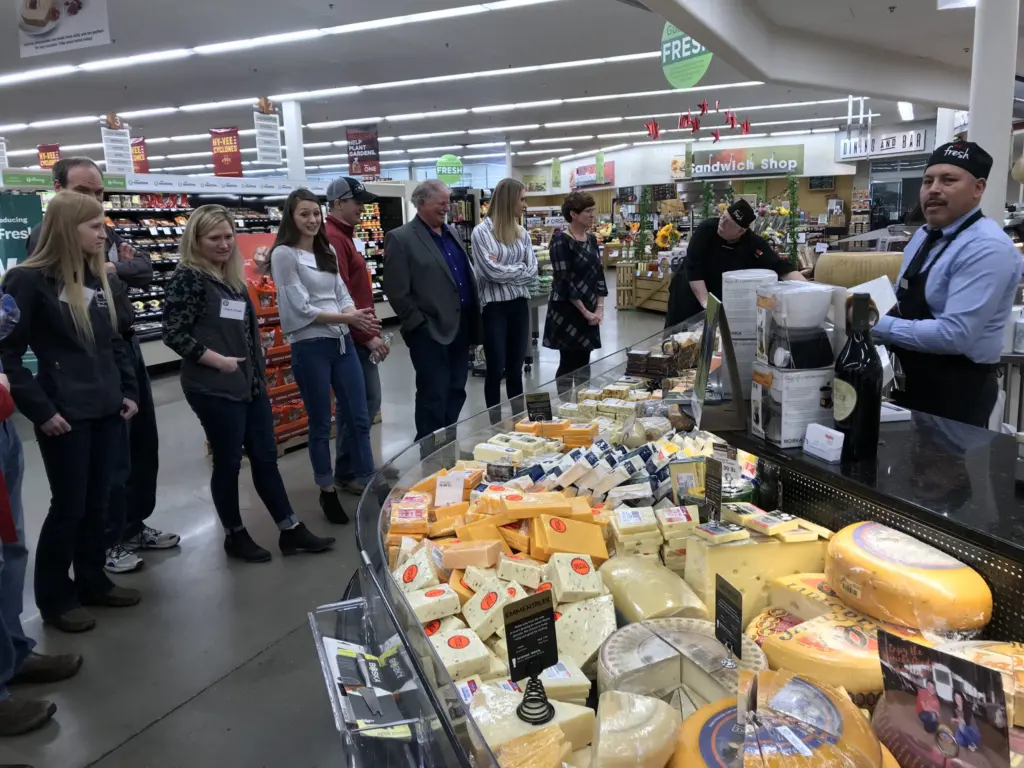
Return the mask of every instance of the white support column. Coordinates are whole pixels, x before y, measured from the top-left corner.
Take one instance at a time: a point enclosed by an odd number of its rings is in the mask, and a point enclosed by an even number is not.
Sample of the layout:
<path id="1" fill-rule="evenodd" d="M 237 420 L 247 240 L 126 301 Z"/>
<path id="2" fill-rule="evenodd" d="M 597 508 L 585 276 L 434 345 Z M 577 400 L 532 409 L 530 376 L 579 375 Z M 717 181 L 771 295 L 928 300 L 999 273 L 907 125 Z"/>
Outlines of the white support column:
<path id="1" fill-rule="evenodd" d="M 937 147 L 952 141 L 955 133 L 954 125 L 956 110 L 939 107 L 937 111 L 936 124 L 934 138 L 934 146 Z"/>
<path id="2" fill-rule="evenodd" d="M 969 139 L 981 145 L 993 158 L 994 162 L 987 188 L 982 200 L 983 213 L 1001 222 L 1003 218 L 1011 149 L 1012 113 L 1016 63 L 1020 0 L 978 0 L 975 12 L 971 78 Z"/>
<path id="3" fill-rule="evenodd" d="M 505 176 L 508 178 L 512 178 L 513 174 L 512 153 L 512 148 L 510 136 L 506 133 L 505 138 L 505 157 L 506 167 Z"/>
<path id="4" fill-rule="evenodd" d="M 288 178 L 296 180 L 304 179 L 306 175 L 304 154 L 301 104 L 296 101 L 285 101 L 282 105 L 282 112 L 287 160 Z"/>

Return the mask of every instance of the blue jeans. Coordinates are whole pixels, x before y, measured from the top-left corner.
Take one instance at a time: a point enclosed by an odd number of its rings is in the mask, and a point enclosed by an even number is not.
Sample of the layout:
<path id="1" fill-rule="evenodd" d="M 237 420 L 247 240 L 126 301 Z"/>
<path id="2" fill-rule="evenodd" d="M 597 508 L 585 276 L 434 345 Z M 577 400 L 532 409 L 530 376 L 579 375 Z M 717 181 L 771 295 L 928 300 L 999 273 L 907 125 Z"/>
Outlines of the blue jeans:
<path id="1" fill-rule="evenodd" d="M 375 470 L 370 440 L 370 417 L 368 413 L 364 376 L 354 342 L 346 336 L 343 353 L 338 339 L 318 338 L 297 341 L 291 345 L 292 369 L 306 409 L 309 425 L 308 449 L 316 483 L 321 487 L 330 487 L 337 481 L 351 481 L 368 482 Z M 331 470 L 330 440 L 332 388 L 336 399 L 339 427 L 346 430 L 348 451 L 339 457 L 335 472 Z"/>
<path id="2" fill-rule="evenodd" d="M 362 369 L 366 398 L 367 412 L 371 425 L 376 414 L 381 410 L 382 396 L 379 371 L 379 366 L 371 361 L 369 349 L 363 345 L 355 345 L 357 355 Z M 338 424 L 336 442 L 336 470 L 335 477 L 340 483 L 353 479 L 353 474 L 350 468 L 351 464 L 350 447 L 353 442 L 353 433 L 344 422 Z"/>
<path id="3" fill-rule="evenodd" d="M 240 402 L 213 395 L 186 392 L 186 399 L 201 422 L 212 452 L 213 468 L 210 485 L 212 499 L 222 525 L 228 534 L 244 529 L 239 507 L 239 477 L 244 450 L 250 461 L 250 470 L 256 492 L 281 530 L 293 527 L 296 521 L 278 466 L 272 411 L 269 399 L 265 393 L 249 402 Z"/>
<path id="4" fill-rule="evenodd" d="M 24 528 L 24 514 L 21 495 L 24 470 L 24 456 L 21 441 L 12 421 L 8 419 L 0 424 L 0 467 L 6 484 L 18 542 L 0 547 L 0 701 L 8 698 L 7 683 L 25 660 L 35 645 L 34 641 L 26 637 L 19 618 L 23 608 L 24 585 L 28 556 Z"/>

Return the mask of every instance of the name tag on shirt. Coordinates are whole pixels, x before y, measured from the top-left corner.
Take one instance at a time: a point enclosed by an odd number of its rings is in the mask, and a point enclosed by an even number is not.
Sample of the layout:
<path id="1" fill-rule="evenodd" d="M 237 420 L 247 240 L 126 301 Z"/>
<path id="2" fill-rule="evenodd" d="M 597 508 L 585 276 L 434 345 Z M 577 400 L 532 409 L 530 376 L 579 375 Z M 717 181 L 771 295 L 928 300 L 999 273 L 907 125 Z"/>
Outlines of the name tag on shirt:
<path id="1" fill-rule="evenodd" d="M 318 265 L 314 254 L 306 252 L 302 252 L 299 256 L 299 262 L 305 266 L 314 269 L 318 269 Z"/>
<path id="2" fill-rule="evenodd" d="M 246 302 L 242 301 L 224 299 L 221 303 L 221 309 L 220 316 L 222 319 L 237 320 L 244 320 L 245 314 L 245 306 Z"/>
<path id="3" fill-rule="evenodd" d="M 83 286 L 82 290 L 87 305 L 91 304 L 96 293 L 97 292 L 93 289 Z M 65 303 L 70 303 L 66 288 L 64 288 L 59 295 L 59 300 Z"/>
<path id="4" fill-rule="evenodd" d="M 907 279 L 903 278 L 900 281 L 900 288 L 904 290 L 910 289 L 909 288 L 909 282 Z"/>

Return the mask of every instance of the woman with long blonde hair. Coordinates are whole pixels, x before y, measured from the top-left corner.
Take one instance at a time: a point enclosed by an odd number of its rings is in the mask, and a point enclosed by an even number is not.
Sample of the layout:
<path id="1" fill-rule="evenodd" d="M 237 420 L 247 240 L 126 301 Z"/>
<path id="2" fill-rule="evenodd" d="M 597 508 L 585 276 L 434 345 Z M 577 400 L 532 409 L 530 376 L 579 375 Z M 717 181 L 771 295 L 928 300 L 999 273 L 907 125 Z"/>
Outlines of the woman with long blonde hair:
<path id="1" fill-rule="evenodd" d="M 504 373 L 506 394 L 512 405 L 512 412 L 516 413 L 524 409 L 521 397 L 523 392 L 522 369 L 529 341 L 529 285 L 537 275 L 537 261 L 529 235 L 520 222 L 527 209 L 525 186 L 517 179 L 507 178 L 498 182 L 492 196 L 487 218 L 473 229 L 472 250 L 482 316 L 486 364 L 485 401 L 494 422 L 500 421 L 501 380 Z"/>
<path id="2" fill-rule="evenodd" d="M 163 342 L 182 357 L 181 383 L 186 399 L 203 426 L 212 454 L 211 497 L 225 532 L 224 548 L 228 556 L 251 562 L 270 561 L 270 552 L 255 543 L 243 525 L 239 507 L 239 479 L 243 450 L 249 459 L 254 488 L 280 529 L 279 546 L 283 555 L 301 552 L 322 552 L 330 549 L 336 539 L 316 537 L 295 517 L 278 468 L 273 418 L 265 377 L 265 362 L 255 310 L 248 296 L 241 253 L 237 245 L 233 215 L 220 205 L 206 205 L 194 210 L 185 228 L 180 245 L 181 261 L 167 286 L 163 318 Z"/>
<path id="3" fill-rule="evenodd" d="M 51 492 L 51 504 L 40 534 L 35 565 L 35 597 L 44 621 L 66 632 L 91 630 L 96 623 L 83 605 L 126 607 L 140 602 L 139 591 L 115 586 L 104 572 L 104 515 L 120 446 L 121 419 L 130 419 L 137 411 L 137 384 L 131 359 L 118 326 L 114 296 L 105 274 L 106 232 L 102 206 L 97 200 L 75 192 L 61 191 L 49 202 L 36 248 L 30 258 L 9 270 L 3 279 L 4 290 L 13 296 L 22 314 L 13 332 L 0 343 L 0 358 L 18 408 L 34 425 Z M 34 376 L 22 359 L 30 348 L 38 360 L 38 373 Z M 68 577 L 73 565 L 74 580 Z"/>

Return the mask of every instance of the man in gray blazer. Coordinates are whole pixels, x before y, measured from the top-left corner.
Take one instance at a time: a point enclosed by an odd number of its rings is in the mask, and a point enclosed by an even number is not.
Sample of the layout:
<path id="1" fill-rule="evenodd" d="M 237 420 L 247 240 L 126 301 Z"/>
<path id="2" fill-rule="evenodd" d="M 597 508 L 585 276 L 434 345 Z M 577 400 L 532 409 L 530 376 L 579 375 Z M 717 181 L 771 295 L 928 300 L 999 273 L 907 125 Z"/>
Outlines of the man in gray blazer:
<path id="1" fill-rule="evenodd" d="M 460 236 L 446 222 L 451 192 L 442 182 L 433 179 L 419 183 L 411 196 L 418 213 L 411 221 L 387 234 L 384 246 L 383 288 L 391 305 L 401 321 L 401 330 L 409 350 L 416 374 L 415 419 L 417 440 L 458 421 L 465 400 L 470 348 L 476 341 L 478 302 L 472 267 Z"/>

